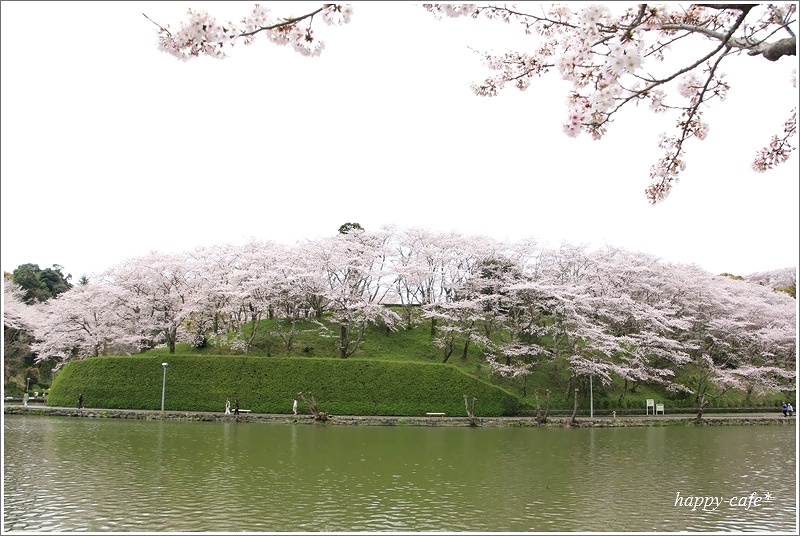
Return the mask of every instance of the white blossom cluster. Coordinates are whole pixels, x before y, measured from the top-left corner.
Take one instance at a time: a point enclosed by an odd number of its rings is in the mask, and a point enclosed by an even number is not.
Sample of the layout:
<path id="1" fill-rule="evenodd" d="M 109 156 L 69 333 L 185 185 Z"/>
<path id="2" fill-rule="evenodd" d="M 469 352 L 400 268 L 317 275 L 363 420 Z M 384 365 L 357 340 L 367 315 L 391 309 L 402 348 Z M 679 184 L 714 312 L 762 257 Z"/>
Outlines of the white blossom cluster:
<path id="1" fill-rule="evenodd" d="M 158 45 L 160 50 L 185 61 L 191 58 L 201 55 L 207 55 L 212 57 L 221 58 L 225 56 L 224 52 L 226 45 L 232 45 L 238 36 L 238 32 L 233 24 L 221 25 L 204 10 L 196 10 L 188 9 L 188 21 L 184 22 L 174 35 L 165 28 L 160 29 L 158 37 Z"/>
<path id="2" fill-rule="evenodd" d="M 324 22 L 329 25 L 342 25 L 350 22 L 352 15 L 351 5 L 333 4 L 324 4 L 319 8 L 309 13 L 297 17 L 273 18 L 269 8 L 263 5 L 256 4 L 250 13 L 237 24 L 230 22 L 223 24 L 219 23 L 204 10 L 188 10 L 188 18 L 174 34 L 167 28 L 159 26 L 158 37 L 158 46 L 161 51 L 168 53 L 184 61 L 204 55 L 220 59 L 226 57 L 228 49 L 241 39 L 244 44 L 249 45 L 253 43 L 257 35 L 263 33 L 270 42 L 279 45 L 288 45 L 301 54 L 307 56 L 317 56 L 325 49 L 325 43 L 314 35 L 311 23 L 315 15 L 319 14 Z M 300 25 L 307 20 L 307 25 Z"/>
<path id="3" fill-rule="evenodd" d="M 353 11 L 352 6 L 348 4 L 344 5 L 336 4 L 328 4 L 322 13 L 324 22 L 329 25 L 338 26 L 351 22 Z"/>
<path id="4" fill-rule="evenodd" d="M 758 151 L 752 165 L 753 169 L 758 172 L 763 172 L 785 162 L 796 148 L 789 144 L 789 140 L 796 135 L 797 127 L 796 108 L 792 110 L 790 117 L 785 122 L 783 126 L 783 135 L 779 137 L 776 135 L 772 137 L 768 146 L 763 148 Z"/>

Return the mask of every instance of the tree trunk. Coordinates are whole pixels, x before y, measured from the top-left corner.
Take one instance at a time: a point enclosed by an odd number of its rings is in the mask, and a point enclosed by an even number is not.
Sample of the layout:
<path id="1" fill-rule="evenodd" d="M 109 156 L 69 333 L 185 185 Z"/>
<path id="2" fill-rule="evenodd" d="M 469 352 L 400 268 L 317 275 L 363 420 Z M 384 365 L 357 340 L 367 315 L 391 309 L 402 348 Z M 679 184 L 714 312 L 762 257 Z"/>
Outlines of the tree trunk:
<path id="1" fill-rule="evenodd" d="M 623 400 L 628 388 L 628 381 L 627 377 L 624 381 L 624 387 L 622 392 L 618 400 L 619 405 L 622 405 Z"/>
<path id="2" fill-rule="evenodd" d="M 317 405 L 315 398 L 311 392 L 308 393 L 311 398 L 310 402 L 306 397 L 303 392 L 298 392 L 298 395 L 308 407 L 313 416 L 315 421 L 326 422 L 329 418 L 329 414 L 324 412 L 320 412 Z"/>
<path id="3" fill-rule="evenodd" d="M 466 362 L 467 360 L 467 356 L 470 339 L 468 336 L 464 344 L 462 352 L 461 358 L 460 358 L 462 362 Z"/>
<path id="4" fill-rule="evenodd" d="M 570 376 L 565 392 L 564 397 L 565 403 L 568 399 L 569 394 L 572 389 L 573 389 L 572 384 L 573 386 L 573 376 Z"/>
<path id="5" fill-rule="evenodd" d="M 702 424 L 702 417 L 703 411 L 707 404 L 707 401 L 704 395 L 701 395 L 700 399 L 699 410 L 697 415 L 695 419 L 695 424 Z"/>
<path id="6" fill-rule="evenodd" d="M 340 324 L 340 358 L 346 358 L 347 354 L 348 340 L 347 341 L 348 333 L 348 327 L 344 324 Z"/>
<path id="7" fill-rule="evenodd" d="M 549 415 L 549 411 L 551 402 L 551 391 L 547 389 L 546 394 L 547 395 L 546 402 L 546 408 L 543 416 L 540 410 L 540 406 L 538 394 L 538 391 L 534 393 L 536 400 L 536 405 L 537 409 L 536 418 L 537 423 L 541 424 L 545 424 Z"/>
<path id="8" fill-rule="evenodd" d="M 406 323 L 406 327 L 407 331 L 412 329 L 414 324 L 413 321 L 413 315 L 412 308 L 410 305 L 406 307 L 407 316 Z"/>
<path id="9" fill-rule="evenodd" d="M 465 393 L 464 399 L 466 411 L 469 421 L 469 426 L 473 427 L 477 426 L 477 421 L 475 415 L 475 403 L 477 399 L 476 397 L 473 397 L 472 402 L 472 409 L 470 409 L 467 396 Z"/>
<path id="10" fill-rule="evenodd" d="M 443 363 L 446 363 L 451 355 L 453 350 L 453 340 L 448 340 L 445 342 Z"/>
<path id="11" fill-rule="evenodd" d="M 574 407 L 571 419 L 569 425 L 572 426 L 576 425 L 577 421 L 576 422 L 576 417 L 578 409 L 578 388 L 574 388 Z"/>

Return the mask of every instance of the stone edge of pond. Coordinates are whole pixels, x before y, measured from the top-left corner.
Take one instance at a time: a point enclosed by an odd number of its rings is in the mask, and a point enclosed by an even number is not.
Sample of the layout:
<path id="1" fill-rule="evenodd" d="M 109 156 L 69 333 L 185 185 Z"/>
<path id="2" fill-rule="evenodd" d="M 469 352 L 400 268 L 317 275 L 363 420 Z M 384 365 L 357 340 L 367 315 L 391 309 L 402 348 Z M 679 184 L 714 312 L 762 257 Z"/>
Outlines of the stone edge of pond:
<path id="1" fill-rule="evenodd" d="M 244 413 L 237 416 L 216 412 L 133 410 L 85 408 L 81 410 L 72 408 L 37 406 L 5 405 L 4 415 L 29 415 L 92 418 L 119 418 L 123 419 L 216 422 L 256 422 L 295 424 L 312 424 L 326 426 L 351 426 L 355 425 L 384 426 L 471 427 L 470 420 L 466 417 L 438 416 L 333 416 L 325 423 L 316 423 L 310 415 L 297 415 Z M 569 428 L 613 428 L 636 427 L 754 425 L 795 425 L 795 417 L 786 418 L 782 416 L 736 414 L 731 416 L 709 415 L 698 425 L 694 415 L 658 417 L 643 417 L 591 418 L 581 417 L 571 426 L 569 417 L 552 417 L 544 424 L 538 423 L 534 417 L 477 417 L 475 427 L 536 427 Z"/>

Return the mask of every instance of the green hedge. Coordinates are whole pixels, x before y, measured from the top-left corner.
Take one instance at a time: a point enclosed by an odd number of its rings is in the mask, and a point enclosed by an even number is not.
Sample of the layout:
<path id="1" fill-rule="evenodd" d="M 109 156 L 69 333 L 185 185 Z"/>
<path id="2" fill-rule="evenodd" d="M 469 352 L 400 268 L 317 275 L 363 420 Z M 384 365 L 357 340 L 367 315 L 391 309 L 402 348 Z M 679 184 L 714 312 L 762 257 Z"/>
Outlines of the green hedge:
<path id="1" fill-rule="evenodd" d="M 184 411 L 224 411 L 225 399 L 239 399 L 241 408 L 261 413 L 290 413 L 293 399 L 298 398 L 298 412 L 306 414 L 309 410 L 296 395 L 300 391 L 313 393 L 320 410 L 335 415 L 423 415 L 427 412 L 443 412 L 449 415 L 466 415 L 463 396 L 476 397 L 475 411 L 478 416 L 514 415 L 519 407 L 519 400 L 514 394 L 468 375 L 448 364 L 399 361 L 317 358 L 277 358 L 226 356 L 173 356 L 167 357 L 100 357 L 67 363 L 56 375 L 49 393 L 48 406 L 76 406 L 79 393 L 84 393 L 84 406 L 114 409 L 160 409 L 163 374 L 162 360 L 169 362 L 166 372 L 165 409 Z"/>

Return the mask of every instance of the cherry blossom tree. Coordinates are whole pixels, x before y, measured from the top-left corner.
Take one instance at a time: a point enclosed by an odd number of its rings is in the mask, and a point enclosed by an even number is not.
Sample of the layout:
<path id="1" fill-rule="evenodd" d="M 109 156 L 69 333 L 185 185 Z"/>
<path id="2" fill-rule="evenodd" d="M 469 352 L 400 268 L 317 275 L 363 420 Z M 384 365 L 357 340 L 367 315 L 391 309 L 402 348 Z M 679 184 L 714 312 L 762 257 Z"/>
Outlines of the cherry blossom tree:
<path id="1" fill-rule="evenodd" d="M 436 337 L 439 320 L 447 317 L 436 313 L 436 307 L 452 301 L 456 287 L 462 285 L 471 272 L 486 243 L 486 238 L 467 237 L 456 232 L 442 233 L 416 228 L 401 231 L 392 252 L 397 276 L 394 290 L 396 297 L 406 309 L 406 322 L 409 326 L 412 321 L 411 313 L 413 306 L 420 305 L 424 312 L 421 317 L 431 322 L 431 337 Z M 448 342 L 437 339 L 446 350 L 445 357 L 449 357 L 452 347 Z"/>
<path id="2" fill-rule="evenodd" d="M 476 277 L 482 260 L 493 256 L 500 246 L 497 241 L 485 236 L 466 237 L 455 232 L 442 237 L 442 252 L 436 257 L 434 277 L 439 288 L 437 300 L 424 303 L 422 317 L 431 321 L 431 332 L 434 344 L 443 349 L 443 362 L 447 362 L 457 345 L 461 347 L 460 360 L 466 361 L 470 345 L 476 343 L 485 348 L 490 343 L 483 333 L 482 324 L 484 314 L 480 297 L 470 282 Z"/>
<path id="3" fill-rule="evenodd" d="M 525 257 L 518 257 L 519 249 L 511 247 L 497 250 L 477 263 L 475 275 L 467 282 L 467 297 L 473 301 L 477 310 L 476 315 L 480 322 L 481 332 L 479 336 L 473 336 L 483 347 L 490 369 L 501 376 L 521 379 L 523 395 L 527 397 L 527 379 L 542 356 L 548 358 L 552 355 L 544 345 L 544 338 L 548 332 L 548 327 L 541 322 L 541 304 L 529 287 L 530 279 L 524 272 Z"/>
<path id="4" fill-rule="evenodd" d="M 239 295 L 239 299 L 236 303 L 242 320 L 241 324 L 247 328 L 239 331 L 239 344 L 246 355 L 258 332 L 262 319 L 266 315 L 270 317 L 274 316 L 274 309 L 278 300 L 278 294 L 279 274 L 276 268 L 281 250 L 275 244 L 256 241 L 250 241 L 240 249 L 237 271 L 238 276 L 234 279 L 235 289 Z"/>
<path id="5" fill-rule="evenodd" d="M 482 319 L 479 300 L 458 297 L 453 299 L 424 308 L 424 317 L 436 322 L 437 328 L 433 341 L 435 345 L 443 350 L 443 363 L 447 362 L 457 347 L 461 347 L 460 359 L 466 362 L 470 344 L 476 343 L 486 347 L 491 343 L 481 332 L 479 323 Z"/>
<path id="6" fill-rule="evenodd" d="M 207 336 L 212 344 L 227 351 L 247 353 L 262 329 L 263 318 L 277 319 L 260 338 L 269 356 L 271 344 L 280 340 L 287 350 L 291 350 L 294 337 L 298 334 L 297 322 L 301 318 L 322 316 L 326 300 L 321 294 L 324 287 L 319 267 L 309 261 L 308 248 L 297 247 L 293 248 L 280 244 L 253 239 L 240 246 L 227 245 L 199 249 L 188 255 L 195 260 L 194 292 L 190 295 L 195 302 L 186 327 L 195 333 L 195 340 L 202 341 Z"/>
<path id="7" fill-rule="evenodd" d="M 4 279 L 3 314 L 4 328 L 26 331 L 32 330 L 40 320 L 39 308 L 26 304 L 25 291 L 17 284 L 10 279 Z"/>
<path id="8" fill-rule="evenodd" d="M 439 298 L 440 287 L 437 276 L 443 272 L 437 268 L 443 263 L 440 255 L 442 242 L 440 234 L 420 228 L 412 228 L 402 231 L 390 244 L 397 274 L 394 284 L 392 301 L 403 306 L 405 326 L 409 330 L 416 321 L 414 310 L 424 304 L 429 304 L 437 302 Z M 432 328 L 432 335 L 435 330 L 435 323 Z"/>
<path id="9" fill-rule="evenodd" d="M 550 332 L 550 327 L 543 317 L 543 306 L 546 302 L 535 283 L 528 279 L 508 286 L 508 295 L 510 306 L 503 311 L 502 328 L 498 332 L 505 335 L 487 349 L 487 361 L 493 371 L 504 377 L 521 378 L 523 396 L 527 396 L 527 379 L 537 364 L 544 360 L 552 360 L 553 351 L 546 346 L 546 339 Z"/>
<path id="10" fill-rule="evenodd" d="M 36 341 L 32 346 L 32 350 L 37 354 L 36 362 L 55 361 L 57 370 L 66 361 L 111 354 L 128 354 L 140 350 L 141 337 L 124 320 L 125 308 L 120 306 L 124 299 L 121 287 L 96 283 L 90 283 L 75 287 L 42 305 L 43 318 L 38 322 L 34 333 Z"/>
<path id="11" fill-rule="evenodd" d="M 494 371 L 506 377 L 525 377 L 535 364 L 567 356 L 573 379 L 566 385 L 565 398 L 572 394 L 574 382 L 592 375 L 606 385 L 619 380 L 624 381 L 623 397 L 630 383 L 660 385 L 670 391 L 694 393 L 698 401 L 734 387 L 746 393 L 776 391 L 791 385 L 794 365 L 794 300 L 784 293 L 772 292 L 758 285 L 709 274 L 695 267 L 664 263 L 651 256 L 608 247 L 592 252 L 581 246 L 563 245 L 560 249 L 538 256 L 540 262 L 529 264 L 529 276 L 508 287 L 502 332 L 513 337 L 507 341 L 488 341 L 487 358 Z M 550 338 L 554 342 L 549 349 L 543 344 Z"/>
<path id="12" fill-rule="evenodd" d="M 170 353 L 174 353 L 176 343 L 180 340 L 191 340 L 194 334 L 185 332 L 186 322 L 192 317 L 197 302 L 194 298 L 197 270 L 191 265 L 189 256 L 184 253 L 169 254 L 156 252 L 147 255 L 127 260 L 109 270 L 102 279 L 123 289 L 120 306 L 125 311 L 125 318 L 129 327 L 143 338 L 142 348 L 162 343 L 166 345 Z"/>
<path id="13" fill-rule="evenodd" d="M 573 307 L 578 344 L 573 345 L 572 366 L 576 372 L 597 375 L 606 383 L 614 376 L 621 378 L 626 382 L 642 382 L 654 385 L 660 384 L 670 390 L 685 390 L 684 386 L 672 380 L 676 370 L 689 361 L 689 354 L 674 336 L 689 326 L 679 314 L 679 308 L 671 300 L 673 293 L 670 288 L 671 267 L 648 255 L 608 247 L 591 254 L 591 262 L 574 290 L 576 297 Z"/>
<path id="14" fill-rule="evenodd" d="M 195 344 L 202 344 L 208 336 L 218 347 L 247 353 L 257 335 L 263 315 L 268 312 L 270 305 L 268 274 L 270 262 L 262 257 L 274 251 L 269 245 L 254 240 L 240 246 L 226 245 L 199 249 L 189 254 L 193 262 L 193 291 L 188 296 L 194 302 L 188 305 L 191 312 L 185 324 L 188 330 L 193 331 Z"/>
<path id="15" fill-rule="evenodd" d="M 779 291 L 785 292 L 796 299 L 796 267 L 790 268 L 785 268 L 753 273 L 743 277 L 748 281 L 764 285 Z"/>
<path id="16" fill-rule="evenodd" d="M 353 229 L 345 233 L 340 233 L 328 239 L 321 239 L 306 245 L 311 251 L 310 256 L 325 283 L 323 292 L 333 323 L 339 326 L 338 345 L 339 357 L 348 358 L 359 347 L 369 324 L 381 322 L 389 329 L 393 329 L 400 316 L 381 304 L 390 287 L 388 282 L 396 277 L 387 264 L 387 245 L 391 234 L 386 231 L 367 232 L 362 229 Z"/>
<path id="17" fill-rule="evenodd" d="M 644 4 L 614 3 L 609 5 L 576 3 L 572 5 L 526 3 L 518 8 L 513 5 L 443 4 L 421 5 L 436 16 L 481 18 L 518 28 L 533 39 L 525 51 L 482 54 L 486 66 L 496 74 L 472 86 L 478 96 L 494 96 L 509 85 L 525 91 L 535 78 L 553 74 L 570 83 L 564 133 L 574 137 L 584 133 L 600 140 L 623 110 L 647 103 L 653 113 L 673 115 L 676 123 L 673 132 L 663 134 L 658 144 L 664 155 L 650 167 L 651 184 L 645 190 L 648 201 L 655 205 L 666 198 L 686 167 L 686 155 L 690 140 L 704 140 L 710 128 L 703 115 L 710 105 L 723 101 L 731 89 L 722 68 L 742 57 L 774 62 L 796 55 L 796 5 L 727 3 L 713 4 Z M 174 31 L 157 23 L 158 49 L 185 60 L 204 55 L 222 59 L 236 43 L 251 44 L 260 34 L 277 45 L 288 45 L 307 57 L 321 54 L 325 43 L 315 35 L 313 24 L 316 16 L 331 26 L 349 23 L 353 12 L 351 5 L 325 4 L 299 15 L 275 17 L 267 7 L 258 4 L 238 22 L 219 22 L 203 10 L 189 10 L 188 19 Z M 786 161 L 796 148 L 792 143 L 797 131 L 796 106 L 789 102 L 785 121 L 775 126 L 776 134 L 753 156 L 752 168 L 761 173 Z M 796 69 L 791 82 L 796 85 Z"/>
<path id="18" fill-rule="evenodd" d="M 674 338 L 674 330 L 683 326 L 676 317 L 676 311 L 664 299 L 648 302 L 647 297 L 660 296 L 658 292 L 639 290 L 657 288 L 658 282 L 664 275 L 656 259 L 609 248 L 595 252 L 566 244 L 544 257 L 528 281 L 516 284 L 513 289 L 519 298 L 518 307 L 527 319 L 525 334 L 533 355 L 552 359 L 560 355 L 568 358 L 573 379 L 566 386 L 566 398 L 572 393 L 573 383 L 591 375 L 597 377 L 606 385 L 619 378 L 625 382 L 623 397 L 629 382 L 643 382 L 661 385 L 670 389 L 681 389 L 680 385 L 671 380 L 674 370 L 689 359 Z M 553 342 L 548 352 L 544 347 L 548 339 Z"/>
<path id="19" fill-rule="evenodd" d="M 674 297 L 679 306 L 680 314 L 689 324 L 688 329 L 676 335 L 689 353 L 692 373 L 686 377 L 686 386 L 699 405 L 698 421 L 706 404 L 731 389 L 743 390 L 748 397 L 754 392 L 773 392 L 793 388 L 796 365 L 796 300 L 784 293 L 742 280 L 708 274 L 694 265 L 685 265 L 672 272 L 671 280 L 678 290 Z"/>
<path id="20" fill-rule="evenodd" d="M 192 344 L 197 347 L 202 347 L 209 338 L 218 340 L 226 334 L 238 330 L 241 326 L 238 303 L 241 297 L 238 287 L 238 278 L 240 271 L 240 247 L 226 244 L 211 247 L 199 248 L 189 254 L 194 261 L 197 271 L 196 283 L 197 291 L 193 296 L 195 303 L 187 321 L 187 330 L 192 333 Z"/>

